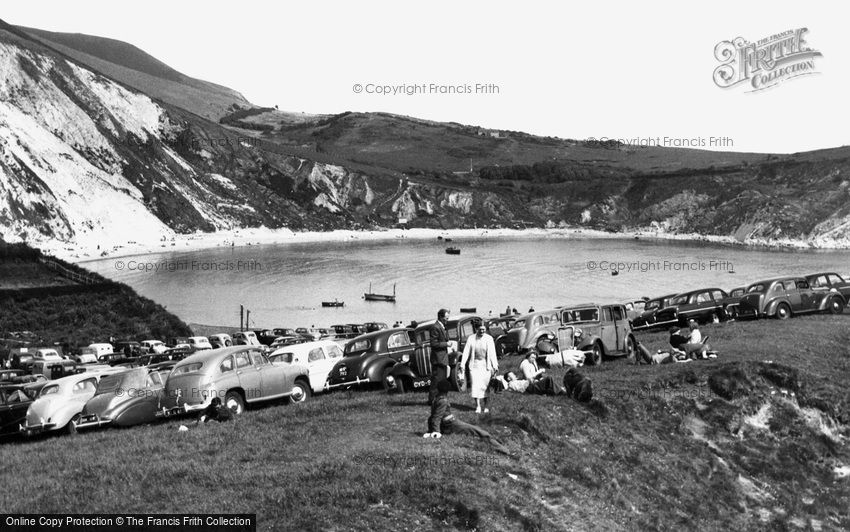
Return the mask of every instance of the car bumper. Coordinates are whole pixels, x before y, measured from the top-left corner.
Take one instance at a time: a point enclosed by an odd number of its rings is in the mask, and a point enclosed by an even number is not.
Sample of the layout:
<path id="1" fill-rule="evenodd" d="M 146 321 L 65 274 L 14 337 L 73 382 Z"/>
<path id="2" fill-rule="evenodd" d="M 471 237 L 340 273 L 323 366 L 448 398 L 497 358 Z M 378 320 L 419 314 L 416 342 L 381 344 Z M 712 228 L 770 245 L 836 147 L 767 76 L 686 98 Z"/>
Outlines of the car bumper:
<path id="1" fill-rule="evenodd" d="M 77 424 L 76 428 L 79 430 L 83 430 L 93 428 L 98 428 L 112 423 L 113 419 L 105 417 L 103 418 L 95 414 L 88 415 L 83 415 L 80 420 Z"/>
<path id="2" fill-rule="evenodd" d="M 56 428 L 56 423 L 41 423 L 39 424 L 21 424 L 19 428 L 19 432 L 27 436 L 31 436 L 45 432 L 51 431 Z"/>
<path id="3" fill-rule="evenodd" d="M 335 381 L 331 384 L 330 382 L 325 384 L 323 389 L 328 390 L 340 387 L 347 386 L 354 386 L 371 382 L 369 378 L 357 378 L 357 379 L 345 381 Z"/>

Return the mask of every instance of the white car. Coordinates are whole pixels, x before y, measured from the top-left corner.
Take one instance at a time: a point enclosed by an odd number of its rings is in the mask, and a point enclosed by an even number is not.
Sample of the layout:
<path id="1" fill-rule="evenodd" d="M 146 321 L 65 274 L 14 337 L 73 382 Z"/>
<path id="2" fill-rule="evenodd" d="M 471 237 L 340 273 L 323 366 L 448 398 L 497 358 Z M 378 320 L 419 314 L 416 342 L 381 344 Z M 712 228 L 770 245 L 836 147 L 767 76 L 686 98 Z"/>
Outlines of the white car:
<path id="1" fill-rule="evenodd" d="M 73 358 L 79 364 L 86 364 L 97 363 L 98 359 L 98 352 L 90 346 L 88 347 L 84 347 L 80 349 L 80 354 Z"/>
<path id="2" fill-rule="evenodd" d="M 141 342 L 141 346 L 142 350 L 148 353 L 160 354 L 164 352 L 168 348 L 162 341 L 156 340 L 146 340 Z"/>
<path id="3" fill-rule="evenodd" d="M 97 358 L 103 355 L 109 355 L 114 354 L 113 347 L 110 343 L 93 343 L 88 346 L 89 348 L 94 350 Z"/>
<path id="4" fill-rule="evenodd" d="M 343 356 L 343 352 L 337 343 L 329 340 L 317 341 L 291 345 L 280 348 L 274 351 L 269 355 L 269 359 L 272 363 L 283 364 L 297 364 L 307 367 L 310 386 L 314 393 L 319 393 L 323 391 L 330 371 Z"/>
<path id="5" fill-rule="evenodd" d="M 233 344 L 232 338 L 229 334 L 219 333 L 220 334 L 215 334 L 208 337 L 210 344 L 215 348 L 231 347 Z"/>
<path id="6" fill-rule="evenodd" d="M 241 332 L 236 332 L 232 334 L 233 344 L 236 345 L 241 345 L 260 346 L 261 344 L 258 339 L 255 332 L 251 331 L 243 331 Z"/>
<path id="7" fill-rule="evenodd" d="M 207 337 L 201 336 L 188 337 L 188 345 L 195 350 L 200 350 L 213 349 L 211 344 Z"/>
<path id="8" fill-rule="evenodd" d="M 86 403 L 94 396 L 100 379 L 105 375 L 126 371 L 126 368 L 109 368 L 99 372 L 88 371 L 54 380 L 45 385 L 34 402 L 29 406 L 24 424 L 20 426 L 20 431 L 28 436 L 44 432 L 63 430 L 70 434 L 76 433 L 76 427 Z"/>
<path id="9" fill-rule="evenodd" d="M 36 350 L 33 356 L 33 361 L 54 362 L 61 362 L 63 359 L 58 353 L 55 349 L 49 348 L 40 348 Z"/>

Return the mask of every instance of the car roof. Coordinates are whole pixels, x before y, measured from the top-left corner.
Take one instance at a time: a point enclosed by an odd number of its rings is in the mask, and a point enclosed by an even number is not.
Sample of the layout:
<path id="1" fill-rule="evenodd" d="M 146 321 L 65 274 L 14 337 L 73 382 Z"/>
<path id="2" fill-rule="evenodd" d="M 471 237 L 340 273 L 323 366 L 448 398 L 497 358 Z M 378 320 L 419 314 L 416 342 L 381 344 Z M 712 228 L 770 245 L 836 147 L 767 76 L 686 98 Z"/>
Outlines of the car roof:
<path id="1" fill-rule="evenodd" d="M 369 332 L 358 336 L 350 341 L 359 340 L 370 339 L 384 336 L 399 332 L 406 331 L 411 331 L 412 329 L 405 327 L 398 327 L 400 328 L 383 329 L 376 331 Z"/>
<path id="2" fill-rule="evenodd" d="M 204 362 L 221 358 L 234 353 L 243 351 L 259 349 L 259 346 L 246 346 L 233 346 L 210 350 L 199 351 L 185 358 L 177 363 L 177 366 L 182 366 L 188 364 L 199 362 Z"/>
<path id="3" fill-rule="evenodd" d="M 775 277 L 767 279 L 759 280 L 749 284 L 746 286 L 749 287 L 758 284 L 770 284 L 777 281 L 793 280 L 797 280 L 804 279 L 803 277 L 796 275 L 789 275 L 787 276 Z"/>
<path id="4" fill-rule="evenodd" d="M 809 278 L 818 276 L 823 275 L 836 275 L 846 280 L 842 275 L 837 273 L 837 272 L 832 271 L 828 271 L 826 272 L 822 272 L 814 273 L 803 276 L 804 277 L 808 279 Z"/>
<path id="5" fill-rule="evenodd" d="M 280 347 L 270 354 L 270 356 L 277 353 L 290 352 L 296 354 L 300 352 L 305 352 L 313 349 L 317 347 L 322 347 L 334 345 L 338 347 L 340 346 L 335 342 L 330 340 L 320 340 L 318 341 L 308 342 Z"/>

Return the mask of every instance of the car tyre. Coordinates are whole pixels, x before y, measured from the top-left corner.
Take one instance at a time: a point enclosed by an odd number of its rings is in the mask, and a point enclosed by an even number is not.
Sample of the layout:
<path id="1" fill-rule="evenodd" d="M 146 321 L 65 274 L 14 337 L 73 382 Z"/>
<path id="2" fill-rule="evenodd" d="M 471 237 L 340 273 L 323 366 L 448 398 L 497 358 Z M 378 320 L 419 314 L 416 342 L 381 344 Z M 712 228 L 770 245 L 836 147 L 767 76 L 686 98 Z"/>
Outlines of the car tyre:
<path id="1" fill-rule="evenodd" d="M 636 341 L 634 337 L 630 336 L 627 341 L 626 346 L 627 359 L 631 361 L 637 365 L 637 345 Z"/>
<path id="2" fill-rule="evenodd" d="M 241 394 L 237 391 L 232 390 L 227 392 L 224 401 L 224 405 L 232 411 L 236 415 L 241 415 L 245 410 L 245 403 L 243 398 Z"/>
<path id="3" fill-rule="evenodd" d="M 782 321 L 791 317 L 791 309 L 787 303 L 780 303 L 777 307 L 775 316 Z"/>
<path id="4" fill-rule="evenodd" d="M 592 346 L 591 350 L 590 361 L 591 365 L 598 366 L 602 364 L 602 356 L 603 352 L 602 347 L 599 342 L 595 342 Z"/>
<path id="5" fill-rule="evenodd" d="M 73 416 L 66 426 L 65 430 L 68 435 L 73 435 L 77 434 L 77 424 L 79 423 L 81 416 L 78 414 Z"/>
<path id="6" fill-rule="evenodd" d="M 308 384 L 302 379 L 297 379 L 294 384 L 292 392 L 290 399 L 292 403 L 301 403 L 305 402 L 309 399 L 310 395 L 310 388 Z"/>
<path id="7" fill-rule="evenodd" d="M 504 343 L 504 338 L 500 337 L 495 341 L 495 345 L 496 355 L 497 359 L 500 359 L 505 356 Z"/>
<path id="8" fill-rule="evenodd" d="M 840 314 L 843 312 L 844 306 L 843 302 L 837 297 L 831 297 L 828 305 L 828 309 L 831 314 Z"/>

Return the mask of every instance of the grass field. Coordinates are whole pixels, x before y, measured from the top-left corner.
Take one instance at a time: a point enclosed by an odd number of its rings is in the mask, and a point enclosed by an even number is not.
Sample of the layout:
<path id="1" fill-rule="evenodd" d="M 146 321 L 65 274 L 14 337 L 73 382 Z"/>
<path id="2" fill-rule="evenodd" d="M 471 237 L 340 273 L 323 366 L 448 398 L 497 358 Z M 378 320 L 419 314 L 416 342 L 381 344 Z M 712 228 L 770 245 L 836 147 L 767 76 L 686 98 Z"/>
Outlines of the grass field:
<path id="1" fill-rule="evenodd" d="M 388 395 L 381 391 L 338 391 L 298 405 L 276 404 L 252 409 L 232 423 L 197 426 L 185 419 L 148 426 L 10 443 L 0 446 L 3 486 L 0 505 L 4 512 L 256 512 L 261 529 L 296 530 L 584 530 L 588 529 L 831 530 L 850 529 L 850 455 L 846 446 L 850 409 L 848 342 L 850 338 L 850 314 L 775 321 L 728 323 L 704 327 L 720 356 L 717 360 L 655 366 L 635 366 L 621 359 L 583 370 L 592 379 L 596 400 L 586 406 L 562 397 L 523 396 L 507 392 L 492 396 L 491 415 L 475 415 L 468 394 L 451 393 L 456 415 L 467 421 L 476 421 L 506 444 L 513 456 L 498 455 L 483 441 L 458 435 L 423 441 L 428 413 L 424 394 Z M 665 333 L 643 333 L 638 338 L 653 350 L 664 346 Z M 518 360 L 507 359 L 502 369 L 518 366 Z M 181 422 L 189 425 L 189 432 L 178 432 Z M 551 370 L 559 381 L 564 371 Z"/>

